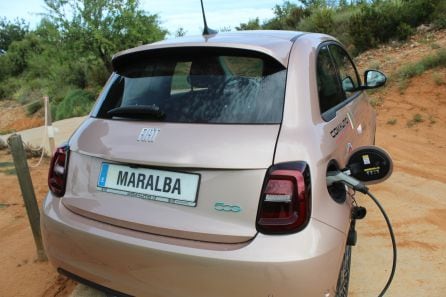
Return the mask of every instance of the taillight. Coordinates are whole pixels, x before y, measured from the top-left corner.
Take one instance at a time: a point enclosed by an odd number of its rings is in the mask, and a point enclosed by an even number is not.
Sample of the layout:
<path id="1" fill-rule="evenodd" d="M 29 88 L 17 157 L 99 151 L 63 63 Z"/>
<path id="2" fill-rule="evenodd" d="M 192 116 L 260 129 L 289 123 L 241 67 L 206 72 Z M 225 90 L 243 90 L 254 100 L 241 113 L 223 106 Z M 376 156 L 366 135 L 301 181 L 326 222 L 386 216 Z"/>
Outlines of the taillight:
<path id="1" fill-rule="evenodd" d="M 309 221 L 311 206 L 310 174 L 308 166 L 305 162 L 291 162 L 274 165 L 269 169 L 263 186 L 256 224 L 259 232 L 267 234 L 283 234 L 296 232 L 304 228 Z"/>
<path id="2" fill-rule="evenodd" d="M 55 195 L 59 197 L 63 196 L 65 193 L 68 164 L 69 146 L 65 145 L 57 148 L 53 156 L 49 170 L 48 179 L 48 185 L 51 192 Z"/>

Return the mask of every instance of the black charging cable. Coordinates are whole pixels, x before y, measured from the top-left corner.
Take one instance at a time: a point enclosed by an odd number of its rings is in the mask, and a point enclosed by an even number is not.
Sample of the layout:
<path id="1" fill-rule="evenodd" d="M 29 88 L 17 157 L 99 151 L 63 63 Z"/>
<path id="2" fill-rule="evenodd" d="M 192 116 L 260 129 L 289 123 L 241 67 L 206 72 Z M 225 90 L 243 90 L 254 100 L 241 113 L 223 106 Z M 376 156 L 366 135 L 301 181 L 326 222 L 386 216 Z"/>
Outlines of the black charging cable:
<path id="1" fill-rule="evenodd" d="M 397 256 L 397 249 L 396 242 L 392 226 L 389 218 L 384 209 L 376 197 L 367 189 L 368 190 L 364 193 L 367 195 L 371 198 L 378 207 L 386 221 L 392 243 L 393 254 L 392 269 L 386 284 L 379 295 L 379 297 L 385 296 L 384 295 L 392 282 L 396 270 Z"/>
<path id="2" fill-rule="evenodd" d="M 382 206 L 378 200 L 369 190 L 364 184 L 354 178 L 350 176 L 344 172 L 338 171 L 329 171 L 326 178 L 327 182 L 327 187 L 335 183 L 341 182 L 349 187 L 353 189 L 369 196 L 374 202 L 378 207 L 386 221 L 389 232 L 391 238 L 393 253 L 392 269 L 386 284 L 378 296 L 379 297 L 385 296 L 384 295 L 390 286 L 394 276 L 396 270 L 397 254 L 397 249 L 396 242 L 392 226 L 387 214 Z"/>

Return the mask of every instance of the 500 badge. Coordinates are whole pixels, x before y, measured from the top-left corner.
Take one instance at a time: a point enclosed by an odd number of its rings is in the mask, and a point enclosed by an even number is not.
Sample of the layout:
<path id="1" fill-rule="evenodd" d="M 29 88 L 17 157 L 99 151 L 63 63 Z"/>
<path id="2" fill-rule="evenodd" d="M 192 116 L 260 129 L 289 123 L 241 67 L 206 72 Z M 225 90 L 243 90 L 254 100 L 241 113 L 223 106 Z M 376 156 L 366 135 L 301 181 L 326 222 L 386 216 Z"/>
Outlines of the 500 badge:
<path id="1" fill-rule="evenodd" d="M 223 202 L 218 202 L 214 204 L 214 209 L 218 211 L 233 212 L 240 212 L 241 210 L 241 208 L 240 207 L 236 205 L 232 205 L 226 204 Z"/>

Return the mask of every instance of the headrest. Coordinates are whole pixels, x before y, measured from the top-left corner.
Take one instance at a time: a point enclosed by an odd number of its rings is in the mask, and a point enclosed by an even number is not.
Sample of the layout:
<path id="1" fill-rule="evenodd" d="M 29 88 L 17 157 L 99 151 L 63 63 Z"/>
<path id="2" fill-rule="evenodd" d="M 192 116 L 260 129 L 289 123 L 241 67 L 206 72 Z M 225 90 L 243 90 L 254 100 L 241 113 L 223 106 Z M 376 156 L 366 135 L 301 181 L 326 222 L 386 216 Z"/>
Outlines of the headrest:
<path id="1" fill-rule="evenodd" d="M 189 81 L 193 87 L 198 88 L 209 88 L 218 84 L 224 77 L 224 72 L 221 66 L 217 57 L 206 57 L 192 61 L 189 77 Z"/>

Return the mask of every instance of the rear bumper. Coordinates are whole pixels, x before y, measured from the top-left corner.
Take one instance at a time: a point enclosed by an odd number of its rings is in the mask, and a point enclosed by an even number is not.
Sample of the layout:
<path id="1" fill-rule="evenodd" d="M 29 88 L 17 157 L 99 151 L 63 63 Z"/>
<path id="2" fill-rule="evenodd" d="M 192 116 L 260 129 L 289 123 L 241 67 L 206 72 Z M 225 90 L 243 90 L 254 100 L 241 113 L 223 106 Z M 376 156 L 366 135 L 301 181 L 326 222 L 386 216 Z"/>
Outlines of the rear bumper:
<path id="1" fill-rule="evenodd" d="M 296 234 L 284 236 L 267 236 L 260 234 L 246 244 L 209 244 L 168 238 L 125 229 L 102 223 L 74 214 L 65 208 L 59 199 L 48 194 L 44 202 L 41 220 L 41 225 L 45 248 L 50 261 L 58 268 L 105 287 L 131 295 L 151 297 L 228 297 L 265 296 L 283 297 L 296 296 L 311 297 L 334 296 L 334 293 L 345 242 L 345 234 L 312 218 L 305 229 Z"/>

